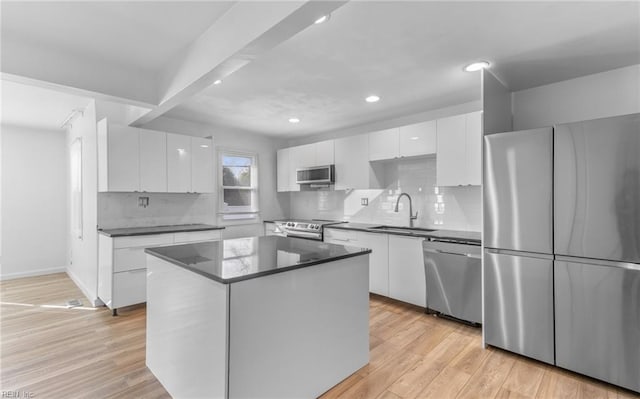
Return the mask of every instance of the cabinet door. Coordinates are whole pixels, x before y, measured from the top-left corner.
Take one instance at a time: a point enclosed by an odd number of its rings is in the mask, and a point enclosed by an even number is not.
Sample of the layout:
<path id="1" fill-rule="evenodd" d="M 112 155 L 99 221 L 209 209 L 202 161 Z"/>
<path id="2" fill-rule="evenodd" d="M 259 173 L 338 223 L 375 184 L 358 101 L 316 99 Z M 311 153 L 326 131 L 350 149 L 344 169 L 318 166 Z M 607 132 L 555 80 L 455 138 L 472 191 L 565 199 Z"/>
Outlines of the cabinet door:
<path id="1" fill-rule="evenodd" d="M 466 176 L 467 184 L 472 185 L 481 185 L 482 163 L 482 132 L 481 127 L 482 115 L 481 111 L 466 114 L 466 169 Z"/>
<path id="2" fill-rule="evenodd" d="M 368 135 L 358 135 L 335 140 L 335 172 L 336 176 L 335 189 L 340 190 L 361 188 L 364 189 L 370 188 L 370 172 L 368 142 Z"/>
<path id="3" fill-rule="evenodd" d="M 435 154 L 437 138 L 436 137 L 437 125 L 436 120 L 400 127 L 399 132 L 399 152 L 400 156 L 413 156 Z"/>
<path id="4" fill-rule="evenodd" d="M 422 248 L 422 238 L 389 235 L 389 297 L 426 308 L 426 281 L 424 267 Z"/>
<path id="5" fill-rule="evenodd" d="M 394 129 L 390 129 L 369 133 L 369 161 L 392 159 L 399 157 L 399 129 L 395 128 Z"/>
<path id="6" fill-rule="evenodd" d="M 166 137 L 166 133 L 139 129 L 140 163 L 140 191 L 149 192 L 167 192 L 167 153 L 166 148 L 167 142 Z"/>
<path id="7" fill-rule="evenodd" d="M 314 144 L 315 148 L 315 166 L 324 166 L 334 164 L 334 140 L 328 140 L 320 142 Z"/>
<path id="8" fill-rule="evenodd" d="M 465 158 L 466 148 L 466 117 L 465 114 L 437 120 L 437 186 L 456 186 L 466 184 L 466 179 L 467 171 Z"/>
<path id="9" fill-rule="evenodd" d="M 198 193 L 212 193 L 213 191 L 214 170 L 213 141 L 207 138 L 191 137 L 191 191 Z"/>
<path id="10" fill-rule="evenodd" d="M 167 166 L 168 188 L 168 192 L 191 192 L 191 137 L 182 135 L 167 133 Z"/>
<path id="11" fill-rule="evenodd" d="M 113 125 L 109 125 L 108 130 L 107 143 L 108 147 L 107 152 L 107 162 L 108 184 L 107 191 L 133 192 L 140 190 L 139 161 L 139 140 L 138 129 L 124 126 Z"/>
<path id="12" fill-rule="evenodd" d="M 357 242 L 360 246 L 373 250 L 369 257 L 369 290 L 373 293 L 385 296 L 389 296 L 389 261 L 388 257 L 389 251 L 388 234 L 369 233 L 358 232 L 357 237 Z"/>
<path id="13" fill-rule="evenodd" d="M 285 192 L 290 191 L 291 163 L 290 162 L 290 148 L 285 148 L 277 151 L 277 192 Z"/>

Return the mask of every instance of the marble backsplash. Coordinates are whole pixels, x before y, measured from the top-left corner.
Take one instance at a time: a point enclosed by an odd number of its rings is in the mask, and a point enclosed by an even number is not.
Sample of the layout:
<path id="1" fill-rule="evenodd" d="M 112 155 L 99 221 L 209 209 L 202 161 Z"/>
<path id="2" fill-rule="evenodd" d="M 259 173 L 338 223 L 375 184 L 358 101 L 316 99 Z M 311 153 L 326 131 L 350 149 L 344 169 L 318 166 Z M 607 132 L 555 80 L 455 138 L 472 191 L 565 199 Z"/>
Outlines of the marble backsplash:
<path id="1" fill-rule="evenodd" d="M 103 229 L 183 224 L 198 223 L 216 224 L 215 194 L 151 193 L 121 193 L 111 192 L 98 194 L 98 227 Z M 139 197 L 149 197 L 148 206 L 144 207 L 139 206 Z"/>
<path id="2" fill-rule="evenodd" d="M 414 226 L 441 229 L 476 231 L 481 231 L 481 190 L 480 186 L 454 187 L 436 187 L 436 157 L 429 157 L 388 161 L 376 168 L 379 172 L 377 176 L 383 188 L 379 189 L 340 191 L 312 191 L 292 192 L 290 201 L 291 217 L 305 219 L 313 218 L 405 226 L 409 224 L 409 203 L 406 197 L 400 200 L 399 212 L 394 212 L 397 196 L 402 192 L 408 193 L 412 199 L 414 213 L 418 211 L 418 218 L 414 222 Z M 362 198 L 368 199 L 368 205 L 361 205 Z"/>

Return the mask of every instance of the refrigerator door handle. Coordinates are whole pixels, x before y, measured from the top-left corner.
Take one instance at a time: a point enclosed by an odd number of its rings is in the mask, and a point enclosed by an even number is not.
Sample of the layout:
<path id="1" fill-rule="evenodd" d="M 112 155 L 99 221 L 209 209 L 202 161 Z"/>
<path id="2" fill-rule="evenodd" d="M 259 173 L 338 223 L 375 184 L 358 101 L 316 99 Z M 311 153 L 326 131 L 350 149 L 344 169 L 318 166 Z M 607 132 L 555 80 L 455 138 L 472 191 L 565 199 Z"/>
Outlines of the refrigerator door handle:
<path id="1" fill-rule="evenodd" d="M 556 261 L 563 262 L 576 263 L 610 267 L 623 269 L 640 271 L 640 264 L 625 262 L 620 262 L 604 260 L 587 258 L 564 256 L 560 255 L 555 258 Z"/>

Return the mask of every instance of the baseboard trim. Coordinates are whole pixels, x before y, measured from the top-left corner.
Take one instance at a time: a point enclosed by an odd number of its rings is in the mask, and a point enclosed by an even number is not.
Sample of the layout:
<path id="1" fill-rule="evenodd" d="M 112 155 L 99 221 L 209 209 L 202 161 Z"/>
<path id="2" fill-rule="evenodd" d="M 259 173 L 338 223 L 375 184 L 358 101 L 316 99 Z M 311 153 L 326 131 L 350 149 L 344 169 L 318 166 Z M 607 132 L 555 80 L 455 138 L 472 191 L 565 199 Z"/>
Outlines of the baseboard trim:
<path id="1" fill-rule="evenodd" d="M 67 270 L 67 266 L 63 266 L 61 267 L 57 267 L 41 269 L 34 270 L 23 272 L 12 273 L 4 274 L 0 274 L 0 281 L 9 280 L 27 277 L 31 277 L 52 274 L 59 273 L 63 273 Z"/>
<path id="2" fill-rule="evenodd" d="M 84 295 L 90 302 L 92 306 L 97 307 L 103 306 L 104 304 L 100 299 L 93 295 L 76 275 L 67 267 L 65 271 L 69 277 L 76 285 L 80 289 Z"/>

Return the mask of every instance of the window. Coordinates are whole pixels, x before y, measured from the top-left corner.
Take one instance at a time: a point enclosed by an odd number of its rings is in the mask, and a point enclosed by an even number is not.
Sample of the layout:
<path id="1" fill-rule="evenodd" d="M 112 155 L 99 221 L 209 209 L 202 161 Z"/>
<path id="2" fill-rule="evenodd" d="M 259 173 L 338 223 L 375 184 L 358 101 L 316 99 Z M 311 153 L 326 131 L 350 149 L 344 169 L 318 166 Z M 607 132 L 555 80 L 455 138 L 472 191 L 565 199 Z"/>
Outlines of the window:
<path id="1" fill-rule="evenodd" d="M 223 219 L 237 219 L 254 218 L 258 211 L 257 156 L 252 154 L 228 151 L 223 151 L 219 153 L 222 188 L 221 186 L 220 211 L 225 215 Z"/>

